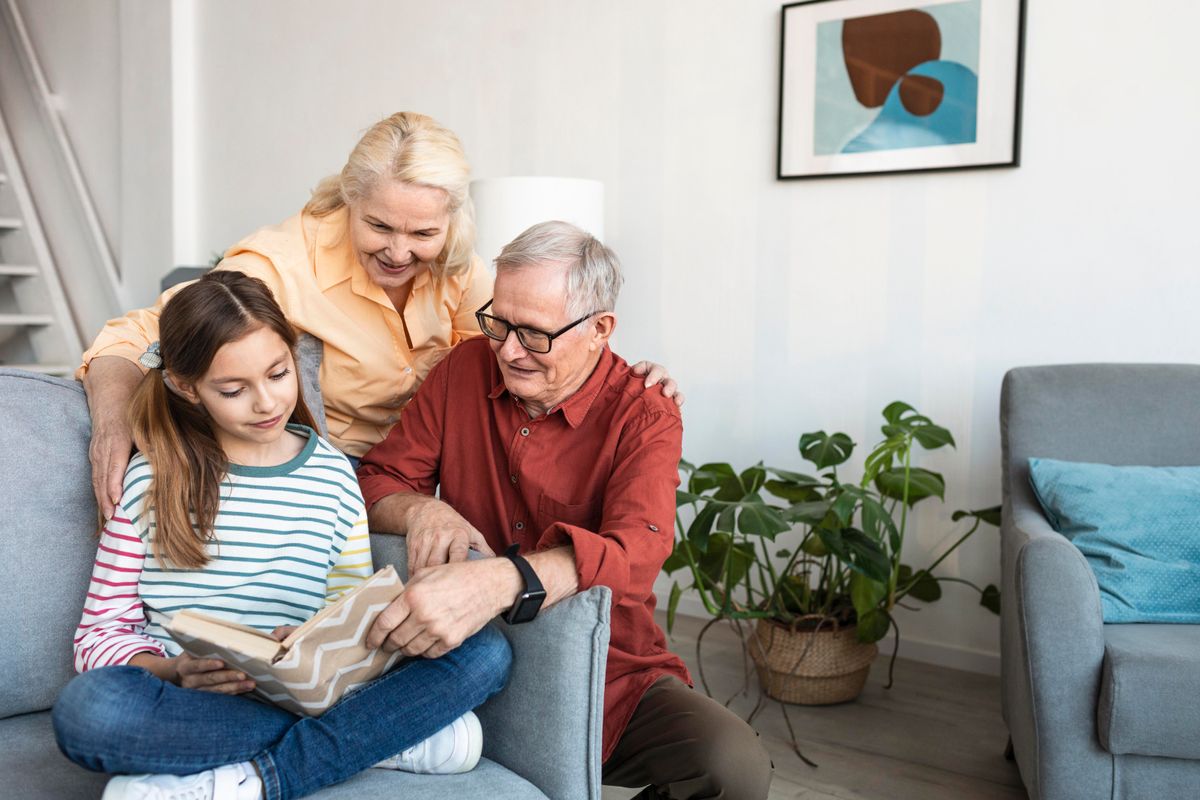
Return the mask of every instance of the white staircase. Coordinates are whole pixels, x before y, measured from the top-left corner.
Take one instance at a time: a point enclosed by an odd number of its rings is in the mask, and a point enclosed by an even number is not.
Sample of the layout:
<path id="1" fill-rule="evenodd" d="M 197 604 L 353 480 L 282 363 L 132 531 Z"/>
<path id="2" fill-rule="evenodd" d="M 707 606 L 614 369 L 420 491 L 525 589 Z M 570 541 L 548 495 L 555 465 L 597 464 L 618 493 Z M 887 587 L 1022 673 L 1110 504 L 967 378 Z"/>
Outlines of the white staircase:
<path id="1" fill-rule="evenodd" d="M 83 344 L 68 304 L 3 118 L 0 113 L 0 367 L 14 367 L 68 377 L 77 365 Z"/>

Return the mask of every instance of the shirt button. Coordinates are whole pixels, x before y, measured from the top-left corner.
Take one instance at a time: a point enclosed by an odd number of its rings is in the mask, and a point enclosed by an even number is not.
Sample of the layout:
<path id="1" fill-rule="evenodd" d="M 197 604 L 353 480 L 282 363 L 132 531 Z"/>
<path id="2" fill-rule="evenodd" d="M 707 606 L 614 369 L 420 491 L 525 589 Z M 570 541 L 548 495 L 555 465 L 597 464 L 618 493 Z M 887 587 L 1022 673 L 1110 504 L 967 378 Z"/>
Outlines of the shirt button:
<path id="1" fill-rule="evenodd" d="M 523 436 L 528 436 L 530 433 L 530 429 L 527 427 L 525 427 L 520 430 L 520 434 Z"/>
<path id="2" fill-rule="evenodd" d="M 514 473 L 515 474 L 510 474 L 510 479 L 513 484 L 516 484 L 518 479 L 516 474 Z"/>
<path id="3" fill-rule="evenodd" d="M 654 532 L 658 532 L 659 528 L 655 525 L 651 524 L 648 525 L 650 531 Z"/>
<path id="4" fill-rule="evenodd" d="M 516 530 L 520 531 L 524 529 L 524 523 L 520 521 L 517 521 L 514 526 Z"/>
<path id="5" fill-rule="evenodd" d="M 411 367 L 405 367 L 404 371 L 407 375 L 407 373 L 412 373 L 412 371 L 413 371 Z"/>

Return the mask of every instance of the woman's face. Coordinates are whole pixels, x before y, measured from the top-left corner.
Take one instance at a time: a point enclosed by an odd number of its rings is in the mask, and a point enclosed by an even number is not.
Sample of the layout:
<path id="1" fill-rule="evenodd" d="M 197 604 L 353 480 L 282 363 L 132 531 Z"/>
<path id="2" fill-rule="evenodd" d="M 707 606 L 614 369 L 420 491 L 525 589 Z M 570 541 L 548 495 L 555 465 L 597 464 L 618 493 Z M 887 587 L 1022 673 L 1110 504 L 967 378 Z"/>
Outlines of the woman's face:
<path id="1" fill-rule="evenodd" d="M 448 196 L 445 190 L 382 178 L 367 196 L 349 205 L 351 243 L 359 261 L 371 280 L 386 291 L 400 289 L 408 285 L 415 276 L 428 269 L 441 253 L 445 245 L 449 225 Z"/>

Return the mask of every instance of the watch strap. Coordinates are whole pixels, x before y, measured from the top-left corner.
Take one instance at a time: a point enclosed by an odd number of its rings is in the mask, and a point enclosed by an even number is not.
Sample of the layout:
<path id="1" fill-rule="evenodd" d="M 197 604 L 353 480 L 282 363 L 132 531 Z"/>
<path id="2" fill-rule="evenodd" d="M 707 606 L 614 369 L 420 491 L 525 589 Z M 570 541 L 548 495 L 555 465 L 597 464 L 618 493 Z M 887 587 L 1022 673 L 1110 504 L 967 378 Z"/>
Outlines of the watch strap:
<path id="1" fill-rule="evenodd" d="M 536 573 L 526 559 L 519 554 L 519 544 L 513 543 L 502 554 L 511 561 L 517 569 L 525 584 L 524 589 L 518 596 L 512 607 L 505 614 L 503 619 L 510 624 L 517 624 L 530 621 L 535 618 L 546 596 L 544 588 Z"/>

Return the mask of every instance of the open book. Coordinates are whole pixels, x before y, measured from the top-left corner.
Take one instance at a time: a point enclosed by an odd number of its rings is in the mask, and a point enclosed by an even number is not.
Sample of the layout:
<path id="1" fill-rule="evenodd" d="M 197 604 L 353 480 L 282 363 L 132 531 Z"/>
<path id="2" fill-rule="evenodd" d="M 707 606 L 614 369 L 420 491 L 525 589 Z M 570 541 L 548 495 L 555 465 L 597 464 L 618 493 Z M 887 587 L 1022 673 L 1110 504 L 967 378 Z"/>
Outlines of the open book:
<path id="1" fill-rule="evenodd" d="M 190 610 L 183 610 L 174 615 L 166 630 L 192 657 L 222 659 L 229 668 L 240 670 L 256 682 L 255 694 L 296 714 L 319 716 L 349 691 L 380 676 L 403 658 L 401 652 L 386 653 L 380 649 L 367 649 L 365 637 L 376 617 L 399 595 L 404 586 L 392 566 L 388 566 L 320 611 L 281 642 L 256 629 Z"/>

